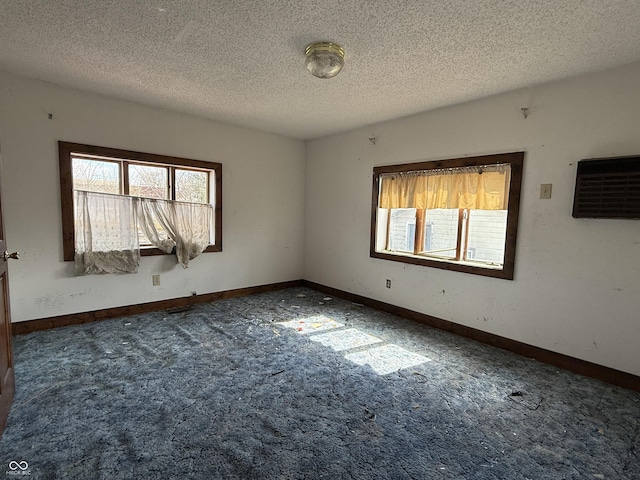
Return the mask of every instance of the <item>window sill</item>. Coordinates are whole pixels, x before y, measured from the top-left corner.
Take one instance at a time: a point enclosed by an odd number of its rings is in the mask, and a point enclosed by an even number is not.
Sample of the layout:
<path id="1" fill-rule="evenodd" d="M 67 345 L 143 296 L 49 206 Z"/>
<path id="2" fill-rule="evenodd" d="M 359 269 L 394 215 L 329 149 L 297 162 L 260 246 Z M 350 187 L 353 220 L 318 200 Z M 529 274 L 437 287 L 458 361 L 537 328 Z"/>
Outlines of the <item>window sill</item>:
<path id="1" fill-rule="evenodd" d="M 447 270 L 456 271 L 478 275 L 504 279 L 513 280 L 513 267 L 509 268 L 506 264 L 502 266 L 492 265 L 470 261 L 458 261 L 439 258 L 400 253 L 394 253 L 386 251 L 379 252 L 374 251 L 370 252 L 370 257 L 381 259 Z"/>
<path id="2" fill-rule="evenodd" d="M 155 247 L 140 246 L 140 256 L 143 257 L 148 256 L 171 255 Z M 222 250 L 221 246 L 215 245 L 210 245 L 202 252 L 204 253 L 217 252 L 221 252 Z M 64 262 L 73 262 L 74 258 L 69 259 L 65 259 Z"/>
<path id="3" fill-rule="evenodd" d="M 140 246 L 140 253 L 141 257 L 148 256 L 167 255 L 171 255 L 158 248 L 150 246 Z M 221 247 L 217 245 L 210 245 L 202 252 L 205 253 L 214 252 L 218 252 L 223 251 Z"/>

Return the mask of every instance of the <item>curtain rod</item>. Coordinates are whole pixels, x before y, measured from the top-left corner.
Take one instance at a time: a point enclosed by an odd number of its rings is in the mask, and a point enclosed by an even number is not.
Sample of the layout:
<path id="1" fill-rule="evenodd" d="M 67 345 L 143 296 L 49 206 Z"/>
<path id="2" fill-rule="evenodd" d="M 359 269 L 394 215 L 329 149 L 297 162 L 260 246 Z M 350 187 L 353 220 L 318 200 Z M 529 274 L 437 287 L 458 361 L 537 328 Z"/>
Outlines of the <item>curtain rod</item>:
<path id="1" fill-rule="evenodd" d="M 106 192 L 100 192 L 90 191 L 79 189 L 74 189 L 74 192 L 84 193 L 91 194 L 108 196 L 122 198 L 127 198 L 143 200 L 147 200 L 167 202 L 179 204 L 196 205 L 208 206 L 213 207 L 210 203 L 191 202 L 176 200 L 155 198 L 149 197 L 144 197 L 132 195 L 118 194 Z"/>
<path id="2" fill-rule="evenodd" d="M 501 164 L 474 166 L 468 166 L 448 168 L 441 168 L 427 169 L 413 170 L 402 172 L 396 172 L 382 173 L 378 176 L 381 178 L 391 178 L 403 176 L 427 176 L 446 175 L 460 173 L 476 173 L 480 174 L 484 172 L 505 172 L 510 168 L 510 164 L 506 163 Z"/>

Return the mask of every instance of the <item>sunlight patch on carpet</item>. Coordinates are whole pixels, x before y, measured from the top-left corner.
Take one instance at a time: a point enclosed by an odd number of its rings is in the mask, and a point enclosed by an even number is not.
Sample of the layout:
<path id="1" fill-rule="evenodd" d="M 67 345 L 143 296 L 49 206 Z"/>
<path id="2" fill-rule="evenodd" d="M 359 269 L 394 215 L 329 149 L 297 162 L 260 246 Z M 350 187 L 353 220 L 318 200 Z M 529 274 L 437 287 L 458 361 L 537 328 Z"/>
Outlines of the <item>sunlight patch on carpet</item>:
<path id="1" fill-rule="evenodd" d="M 278 324 L 286 328 L 293 328 L 300 334 L 306 334 L 338 328 L 344 326 L 343 324 L 339 323 L 334 320 L 322 315 L 307 317 L 303 319 L 292 320 Z"/>
<path id="2" fill-rule="evenodd" d="M 316 341 L 324 345 L 332 348 L 337 352 L 382 342 L 379 338 L 352 328 L 350 329 L 336 331 L 315 335 L 311 337 L 311 340 Z"/>
<path id="3" fill-rule="evenodd" d="M 431 359 L 421 355 L 413 353 L 403 348 L 396 345 L 384 345 L 386 346 L 376 347 L 360 352 L 345 355 L 345 358 L 357 364 L 362 365 L 368 364 L 378 375 L 385 375 L 403 369 L 419 365 L 431 361 Z"/>

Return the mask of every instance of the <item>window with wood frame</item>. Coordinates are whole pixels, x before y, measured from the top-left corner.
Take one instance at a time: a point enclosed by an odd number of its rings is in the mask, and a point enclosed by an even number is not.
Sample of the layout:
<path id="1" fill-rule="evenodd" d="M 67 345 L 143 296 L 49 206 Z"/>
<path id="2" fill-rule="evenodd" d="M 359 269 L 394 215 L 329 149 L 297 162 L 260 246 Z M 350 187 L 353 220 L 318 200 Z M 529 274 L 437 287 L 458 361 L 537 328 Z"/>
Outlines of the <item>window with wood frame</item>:
<path id="1" fill-rule="evenodd" d="M 179 201 L 212 205 L 214 213 L 210 228 L 210 244 L 204 252 L 222 251 L 222 165 L 217 163 L 95 146 L 59 141 L 59 156 L 63 234 L 63 252 L 65 261 L 74 261 L 75 247 L 75 222 L 74 191 L 78 190 L 111 194 Z M 151 245 L 140 231 L 141 256 L 166 254 Z"/>
<path id="2" fill-rule="evenodd" d="M 370 252 L 370 257 L 513 280 L 520 193 L 524 152 L 502 154 L 377 167 L 373 168 L 373 186 Z"/>

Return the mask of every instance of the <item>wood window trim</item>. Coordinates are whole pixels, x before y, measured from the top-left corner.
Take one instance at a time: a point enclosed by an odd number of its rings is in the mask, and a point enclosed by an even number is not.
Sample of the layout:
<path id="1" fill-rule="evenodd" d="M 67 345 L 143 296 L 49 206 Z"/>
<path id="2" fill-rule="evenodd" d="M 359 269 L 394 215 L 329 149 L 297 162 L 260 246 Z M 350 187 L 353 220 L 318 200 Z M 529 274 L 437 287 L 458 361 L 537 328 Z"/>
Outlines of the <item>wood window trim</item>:
<path id="1" fill-rule="evenodd" d="M 152 164 L 158 164 L 196 170 L 206 170 L 214 172 L 215 178 L 214 221 L 214 244 L 208 246 L 203 252 L 215 252 L 222 251 L 222 164 L 184 158 L 89 145 L 62 141 L 58 141 L 59 166 L 63 247 L 63 261 L 73 261 L 75 254 L 75 233 L 72 160 L 73 154 L 91 155 L 99 157 L 127 160 Z M 161 250 L 154 247 L 140 249 L 141 256 L 167 255 Z M 127 181 L 127 172 L 125 172 L 125 181 Z"/>
<path id="2" fill-rule="evenodd" d="M 416 212 L 416 222 L 414 238 L 414 254 L 420 254 L 424 249 L 424 233 L 425 223 L 426 209 L 418 209 Z"/>
<path id="3" fill-rule="evenodd" d="M 373 177 L 371 211 L 370 246 L 370 257 L 404 263 L 418 265 L 491 277 L 512 280 L 514 276 L 517 234 L 524 158 L 524 151 L 498 154 L 402 164 L 373 167 Z M 503 269 L 495 269 L 459 263 L 452 263 L 421 257 L 398 255 L 376 251 L 377 216 L 380 182 L 380 174 L 397 173 L 424 170 L 494 165 L 510 164 L 511 168 L 509 194 L 507 208 L 508 209 Z"/>

